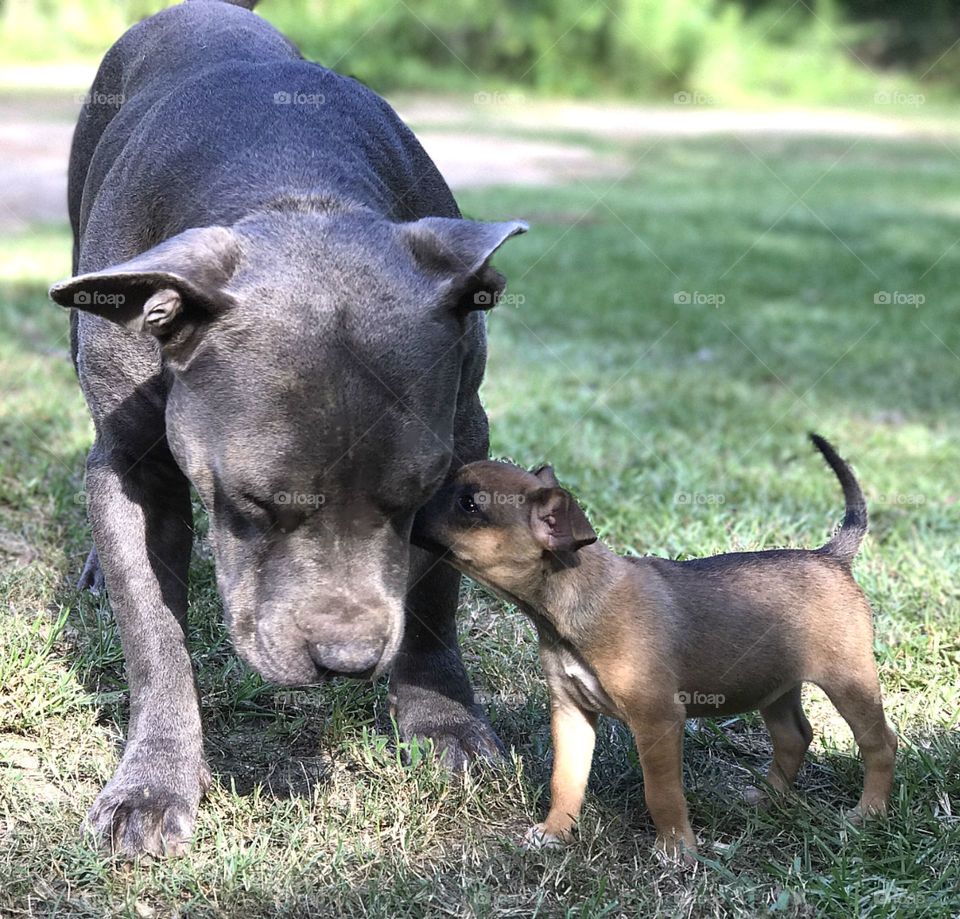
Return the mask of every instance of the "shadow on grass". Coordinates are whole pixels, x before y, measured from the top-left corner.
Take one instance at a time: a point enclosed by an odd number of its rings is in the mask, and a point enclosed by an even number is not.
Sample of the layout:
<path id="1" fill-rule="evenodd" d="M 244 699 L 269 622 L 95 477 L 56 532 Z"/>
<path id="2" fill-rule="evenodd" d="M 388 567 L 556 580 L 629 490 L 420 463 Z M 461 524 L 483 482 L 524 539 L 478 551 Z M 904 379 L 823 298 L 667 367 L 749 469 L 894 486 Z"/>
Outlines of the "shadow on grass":
<path id="1" fill-rule="evenodd" d="M 845 814 L 858 803 L 863 786 L 863 764 L 845 727 L 836 738 L 845 749 L 838 750 L 821 734 L 815 733 L 814 747 L 807 753 L 794 790 L 786 795 L 771 794 L 765 806 L 747 804 L 743 793 L 750 784 L 765 787 L 764 777 L 773 755 L 769 736 L 758 713 L 713 719 L 692 719 L 686 725 L 683 762 L 684 782 L 693 825 L 709 859 L 730 847 L 753 846 L 761 850 L 776 840 L 778 846 L 806 848 L 814 838 L 819 848 L 837 853 L 854 837 L 867 842 L 875 868 L 894 863 L 916 833 L 922 834 L 928 851 L 951 845 L 956 823 L 951 804 L 960 793 L 960 731 L 931 724 L 901 733 L 889 816 L 857 828 L 848 823 Z M 602 832 L 607 845 L 620 846 L 625 858 L 638 838 L 651 847 L 656 833 L 645 804 L 642 772 L 630 730 L 619 721 L 601 716 L 581 836 Z M 524 779 L 537 790 L 535 820 L 543 819 L 549 807 L 549 784 L 553 762 L 546 697 L 522 705 L 496 706 L 490 714 L 504 741 L 524 758 Z"/>

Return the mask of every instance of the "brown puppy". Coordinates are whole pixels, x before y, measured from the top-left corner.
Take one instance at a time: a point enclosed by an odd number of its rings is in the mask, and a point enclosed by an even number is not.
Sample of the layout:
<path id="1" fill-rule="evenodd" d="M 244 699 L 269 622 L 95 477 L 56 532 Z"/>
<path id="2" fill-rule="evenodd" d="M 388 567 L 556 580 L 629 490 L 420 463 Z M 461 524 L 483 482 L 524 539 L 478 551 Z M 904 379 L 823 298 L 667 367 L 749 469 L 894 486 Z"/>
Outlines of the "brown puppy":
<path id="1" fill-rule="evenodd" d="M 670 855 L 695 853 L 696 840 L 689 822 L 680 774 L 684 719 L 759 710 L 769 730 L 775 752 L 766 782 L 778 792 L 791 788 L 813 734 L 801 706 L 801 683 L 820 685 L 852 729 L 865 765 L 864 790 L 851 819 L 887 812 L 897 740 L 885 721 L 873 653 L 871 608 L 851 574 L 851 563 L 867 530 L 866 502 L 851 470 L 824 439 L 810 435 L 843 486 L 847 513 L 837 534 L 821 548 L 732 553 L 681 562 L 651 557 L 620 557 L 601 544 L 576 500 L 560 486 L 549 465 L 531 472 L 503 463 L 487 461 L 465 465 L 419 514 L 414 538 L 444 551 L 449 563 L 516 605 L 534 621 L 550 695 L 555 760 L 548 817 L 527 834 L 527 845 L 553 844 L 568 840 L 581 808 L 591 764 L 597 713 L 622 719 L 634 733 L 644 777 L 645 798 L 657 830 L 657 847 Z M 748 798 L 758 803 L 763 793 L 753 788 Z"/>

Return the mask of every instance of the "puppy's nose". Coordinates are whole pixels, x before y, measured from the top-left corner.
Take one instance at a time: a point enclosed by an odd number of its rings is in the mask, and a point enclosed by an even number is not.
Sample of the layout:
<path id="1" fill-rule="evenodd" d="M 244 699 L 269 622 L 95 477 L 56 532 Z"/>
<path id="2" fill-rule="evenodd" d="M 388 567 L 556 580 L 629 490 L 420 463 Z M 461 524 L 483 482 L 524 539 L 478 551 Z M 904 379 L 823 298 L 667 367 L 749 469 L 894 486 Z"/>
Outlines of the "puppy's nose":
<path id="1" fill-rule="evenodd" d="M 367 638 L 335 642 L 317 642 L 309 645 L 309 653 L 317 667 L 334 675 L 344 675 L 364 678 L 372 675 L 380 661 L 385 647 L 385 642 L 379 639 Z"/>

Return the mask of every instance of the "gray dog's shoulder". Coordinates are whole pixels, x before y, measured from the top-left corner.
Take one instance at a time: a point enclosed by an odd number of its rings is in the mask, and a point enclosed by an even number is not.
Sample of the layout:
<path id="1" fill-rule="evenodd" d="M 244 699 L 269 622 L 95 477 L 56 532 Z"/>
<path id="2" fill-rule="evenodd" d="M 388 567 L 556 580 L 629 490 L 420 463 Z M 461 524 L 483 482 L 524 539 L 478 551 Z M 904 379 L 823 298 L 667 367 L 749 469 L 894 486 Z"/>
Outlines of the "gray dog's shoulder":
<path id="1" fill-rule="evenodd" d="M 263 197 L 321 193 L 329 189 L 396 220 L 412 220 L 427 215 L 460 216 L 455 201 L 420 143 L 386 102 L 360 82 L 303 59 L 292 44 L 259 16 L 230 4 L 193 0 L 158 14 L 132 28 L 114 45 L 104 62 L 77 129 L 70 181 L 71 208 L 81 229 L 99 236 L 100 215 L 111 223 L 108 246 L 97 244 L 95 261 L 123 259 L 186 227 L 231 222 L 268 202 Z M 80 253 L 83 270 L 100 267 Z M 124 214 L 129 214 L 132 234 L 124 233 Z M 208 189 L 203 201 L 195 199 L 198 187 Z"/>

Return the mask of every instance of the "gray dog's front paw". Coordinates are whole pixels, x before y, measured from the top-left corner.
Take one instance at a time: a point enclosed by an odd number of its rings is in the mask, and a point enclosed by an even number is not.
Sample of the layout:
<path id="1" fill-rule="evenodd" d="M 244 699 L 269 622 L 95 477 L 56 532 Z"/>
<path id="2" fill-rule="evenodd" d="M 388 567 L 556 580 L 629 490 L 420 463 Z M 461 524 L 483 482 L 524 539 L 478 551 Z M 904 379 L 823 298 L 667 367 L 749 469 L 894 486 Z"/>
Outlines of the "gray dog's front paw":
<path id="1" fill-rule="evenodd" d="M 463 771 L 473 759 L 495 759 L 505 755 L 505 749 L 490 725 L 482 709 L 474 700 L 473 691 L 459 655 L 455 650 L 443 649 L 432 654 L 401 656 L 395 667 L 391 688 L 391 710 L 396 720 L 402 741 L 430 738 L 436 751 L 452 771 Z"/>
<path id="2" fill-rule="evenodd" d="M 122 858 L 132 859 L 144 855 L 159 857 L 178 856 L 186 853 L 192 839 L 200 800 L 210 783 L 210 774 L 205 764 L 165 764 L 161 773 L 155 764 L 144 767 L 134 762 L 129 764 L 123 763 L 115 776 L 100 793 L 87 815 L 83 829 L 91 835 L 101 850 Z"/>
<path id="3" fill-rule="evenodd" d="M 450 770 L 464 771 L 473 759 L 496 759 L 505 755 L 505 749 L 478 705 L 463 705 L 437 694 L 430 693 L 424 696 L 419 694 L 405 705 L 402 694 L 395 704 L 394 712 L 403 741 L 432 739 L 435 750 Z"/>
<path id="4" fill-rule="evenodd" d="M 429 719 L 409 732 L 409 736 L 432 738 L 437 753 L 441 756 L 447 767 L 453 771 L 464 771 L 473 759 L 493 760 L 505 755 L 505 749 L 485 717 L 479 712 L 465 717 L 461 714 L 457 720 L 449 721 Z"/>
<path id="5" fill-rule="evenodd" d="M 433 741 L 434 749 L 450 770 L 463 771 L 473 759 L 498 759 L 507 753 L 479 705 L 459 702 L 434 690 L 411 686 L 401 686 L 392 700 L 391 708 L 400 730 L 400 739 L 405 741 L 429 739 Z"/>

